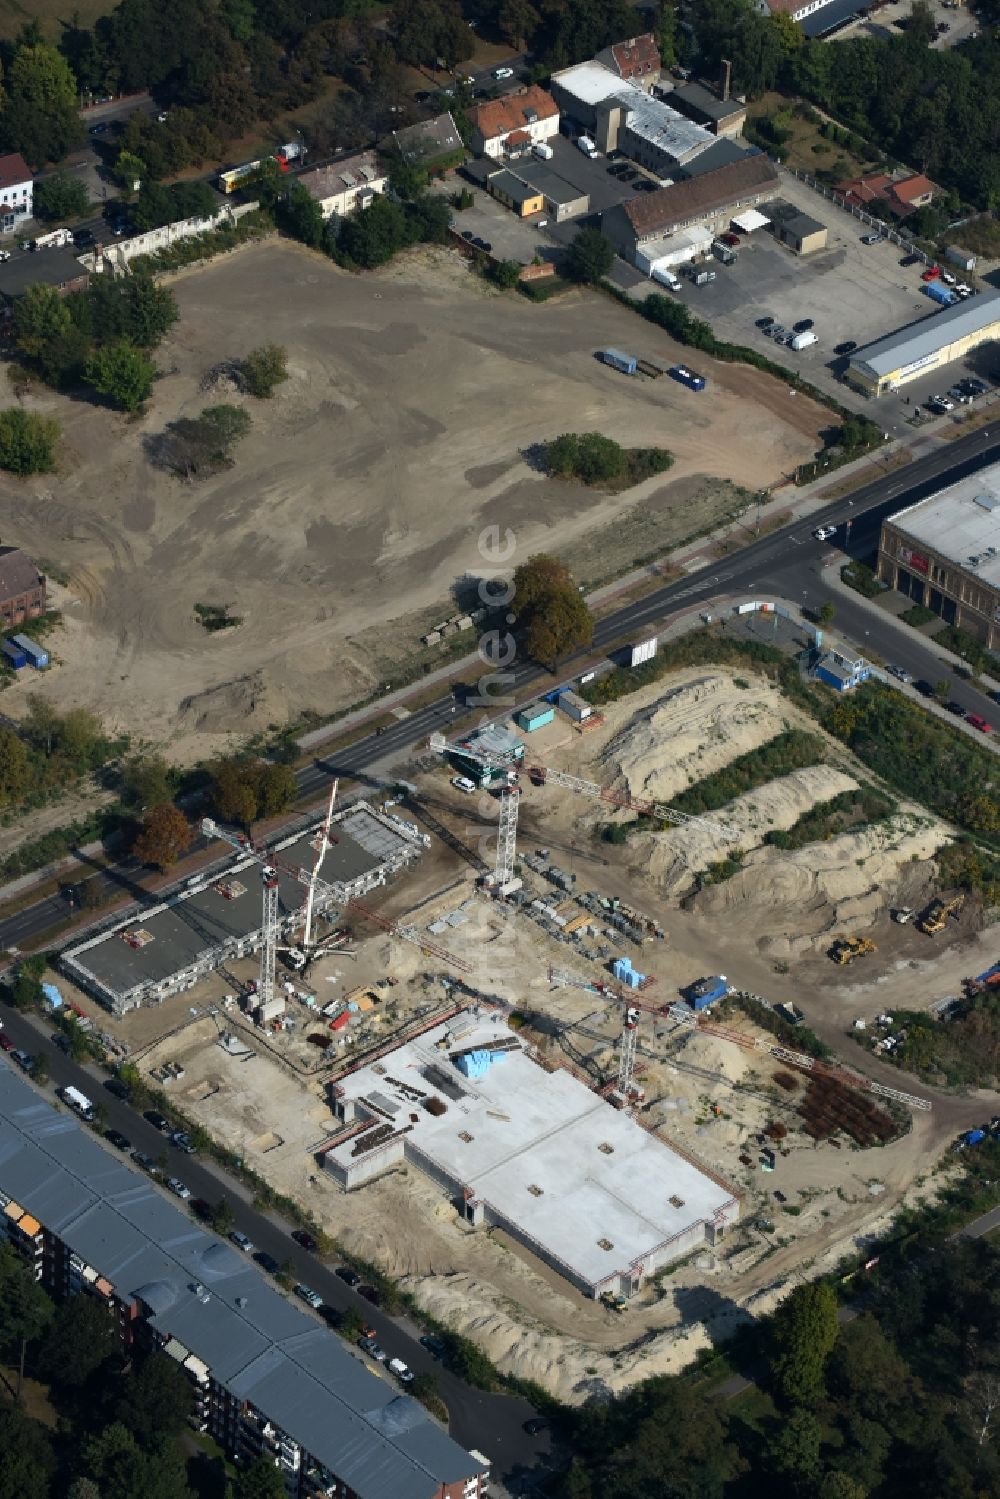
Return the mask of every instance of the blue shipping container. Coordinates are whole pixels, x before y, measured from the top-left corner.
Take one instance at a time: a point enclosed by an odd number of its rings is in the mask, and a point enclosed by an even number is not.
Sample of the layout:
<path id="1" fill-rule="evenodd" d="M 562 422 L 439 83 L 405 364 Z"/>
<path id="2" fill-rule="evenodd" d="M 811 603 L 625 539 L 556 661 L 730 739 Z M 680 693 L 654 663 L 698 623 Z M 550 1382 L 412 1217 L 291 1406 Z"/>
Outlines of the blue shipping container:
<path id="1" fill-rule="evenodd" d="M 39 670 L 49 665 L 49 655 L 46 650 L 24 634 L 20 634 L 12 637 L 12 643 L 21 649 L 32 666 Z"/>
<path id="2" fill-rule="evenodd" d="M 721 976 L 715 976 L 708 978 L 704 978 L 689 986 L 685 993 L 686 998 L 694 1010 L 699 1011 L 704 1009 L 715 1001 L 724 997 L 728 991 L 728 985 L 726 979 Z"/>
<path id="3" fill-rule="evenodd" d="M 695 391 L 700 391 L 705 388 L 706 382 L 704 377 L 684 366 L 678 365 L 670 368 L 668 372 L 674 379 Z"/>
<path id="4" fill-rule="evenodd" d="M 608 348 L 603 351 L 601 357 L 605 363 L 627 374 L 632 375 L 636 373 L 637 365 L 637 358 L 614 348 Z"/>
<path id="5" fill-rule="evenodd" d="M 925 285 L 924 290 L 929 297 L 944 306 L 950 306 L 959 300 L 955 292 L 939 281 L 934 281 Z"/>
<path id="6" fill-rule="evenodd" d="M 27 663 L 27 658 L 22 649 L 11 641 L 5 640 L 0 648 L 8 664 L 16 670 L 23 668 Z"/>
<path id="7" fill-rule="evenodd" d="M 975 1145 L 981 1142 L 985 1137 L 985 1131 L 982 1129 L 975 1129 L 966 1133 L 965 1140 L 968 1145 Z"/>

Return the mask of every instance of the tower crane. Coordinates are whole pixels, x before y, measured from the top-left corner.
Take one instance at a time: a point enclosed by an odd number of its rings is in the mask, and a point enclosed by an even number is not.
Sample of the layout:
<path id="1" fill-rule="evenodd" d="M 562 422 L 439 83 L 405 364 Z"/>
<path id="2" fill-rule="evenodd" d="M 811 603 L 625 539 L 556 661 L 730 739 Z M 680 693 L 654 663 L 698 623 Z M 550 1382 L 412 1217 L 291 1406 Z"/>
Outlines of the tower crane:
<path id="1" fill-rule="evenodd" d="M 330 831 L 338 788 L 338 779 L 334 779 L 332 785 L 325 819 L 318 840 L 316 857 L 308 883 L 303 936 L 303 946 L 307 955 L 312 945 L 312 923 L 315 897 L 320 869 L 331 842 Z"/>
<path id="2" fill-rule="evenodd" d="M 622 1008 L 622 1029 L 618 1044 L 619 1062 L 616 1084 L 610 1090 L 612 1097 L 621 1109 L 630 1110 L 643 1096 L 635 1083 L 635 1074 L 639 1019 L 642 1011 L 663 1017 L 670 1012 L 668 1006 L 639 998 L 636 994 L 627 993 L 603 982 L 591 981 L 563 971 L 549 968 L 549 980 L 555 986 L 572 986 L 617 1002 Z"/>
<path id="3" fill-rule="evenodd" d="M 260 965 L 257 991 L 261 1007 L 268 1005 L 274 999 L 275 967 L 278 933 L 278 894 L 279 888 L 278 869 L 265 850 L 257 849 L 249 838 L 223 828 L 212 819 L 205 817 L 200 828 L 205 837 L 221 839 L 239 852 L 253 860 L 260 868 L 262 887 L 262 908 Z"/>
<path id="4" fill-rule="evenodd" d="M 676 825 L 701 827 L 728 840 L 735 840 L 744 835 L 733 826 L 720 821 L 684 813 L 667 805 L 630 795 L 546 766 L 528 767 L 527 775 L 534 784 L 541 785 L 551 783 L 581 794 Z"/>

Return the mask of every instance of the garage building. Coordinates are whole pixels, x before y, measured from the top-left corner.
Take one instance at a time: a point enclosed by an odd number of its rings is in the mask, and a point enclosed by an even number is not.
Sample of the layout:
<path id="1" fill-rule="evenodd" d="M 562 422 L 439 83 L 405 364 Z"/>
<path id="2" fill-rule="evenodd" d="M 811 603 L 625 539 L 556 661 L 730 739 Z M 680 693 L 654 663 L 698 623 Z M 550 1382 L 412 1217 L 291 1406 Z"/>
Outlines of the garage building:
<path id="1" fill-rule="evenodd" d="M 866 395 L 876 398 L 900 387 L 932 370 L 949 364 L 988 342 L 1000 338 L 1000 293 L 992 292 L 976 296 L 925 318 L 856 351 L 851 357 L 846 376 L 850 384 Z"/>
<path id="2" fill-rule="evenodd" d="M 889 517 L 883 522 L 879 548 L 878 576 L 885 583 L 983 642 L 986 647 L 1000 652 L 1000 464 L 994 464 Z"/>
<path id="3" fill-rule="evenodd" d="M 828 230 L 825 225 L 790 204 L 780 200 L 769 204 L 770 229 L 777 240 L 798 254 L 805 255 L 827 248 Z"/>

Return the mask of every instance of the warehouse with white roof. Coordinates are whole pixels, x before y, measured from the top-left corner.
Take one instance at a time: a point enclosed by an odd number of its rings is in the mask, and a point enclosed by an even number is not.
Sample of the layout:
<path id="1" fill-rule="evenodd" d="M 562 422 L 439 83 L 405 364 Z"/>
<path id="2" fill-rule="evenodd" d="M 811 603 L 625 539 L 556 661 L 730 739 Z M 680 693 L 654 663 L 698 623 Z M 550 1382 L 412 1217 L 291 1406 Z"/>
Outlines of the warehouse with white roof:
<path id="1" fill-rule="evenodd" d="M 895 390 L 933 370 L 954 362 L 985 343 L 1000 338 L 1000 293 L 990 291 L 935 313 L 855 351 L 851 356 L 846 375 L 850 384 L 866 395 L 876 397 Z"/>
<path id="2" fill-rule="evenodd" d="M 887 518 L 883 523 L 879 549 L 879 576 L 883 582 L 982 641 L 990 649 L 1000 651 L 1000 464 L 994 464 Z"/>

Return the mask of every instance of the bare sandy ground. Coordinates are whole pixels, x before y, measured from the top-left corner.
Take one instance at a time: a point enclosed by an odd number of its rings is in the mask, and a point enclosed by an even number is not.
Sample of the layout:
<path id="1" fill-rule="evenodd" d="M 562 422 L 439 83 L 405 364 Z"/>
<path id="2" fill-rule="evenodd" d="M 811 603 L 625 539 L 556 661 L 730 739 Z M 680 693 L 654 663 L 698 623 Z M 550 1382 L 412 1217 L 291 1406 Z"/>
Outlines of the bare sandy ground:
<path id="1" fill-rule="evenodd" d="M 48 559 L 71 576 L 64 604 L 68 626 L 55 643 L 59 665 L 35 689 L 59 701 L 99 708 L 112 726 L 141 732 L 180 759 L 215 749 L 221 736 L 258 730 L 308 709 L 325 714 L 364 695 L 376 684 L 364 632 L 447 598 L 457 579 L 484 568 L 477 538 L 489 524 L 513 531 L 516 562 L 542 547 L 556 551 L 642 500 L 662 511 L 674 485 L 687 505 L 696 474 L 762 488 L 814 451 L 826 413 L 757 372 L 705 362 L 711 393 L 695 397 L 671 380 L 631 381 L 597 362 L 595 351 L 616 342 L 668 360 L 680 354 L 663 334 L 601 297 L 581 291 L 545 307 L 487 293 L 450 252 L 420 253 L 375 276 L 355 277 L 289 243 L 270 241 L 174 279 L 182 319 L 156 357 L 161 371 L 150 413 L 138 422 L 36 389 L 28 404 L 57 416 L 65 431 L 61 474 L 26 482 L 0 481 L 3 538 Z M 220 398 L 199 388 L 209 368 L 267 341 L 287 346 L 291 377 L 270 403 L 247 402 L 255 423 L 233 470 L 201 484 L 184 484 L 150 466 L 143 439 Z M 670 475 L 614 498 L 543 478 L 521 455 L 532 446 L 566 430 L 600 429 L 627 444 L 669 446 L 678 460 Z M 245 622 L 236 630 L 209 636 L 194 619 L 195 603 L 227 603 Z"/>

